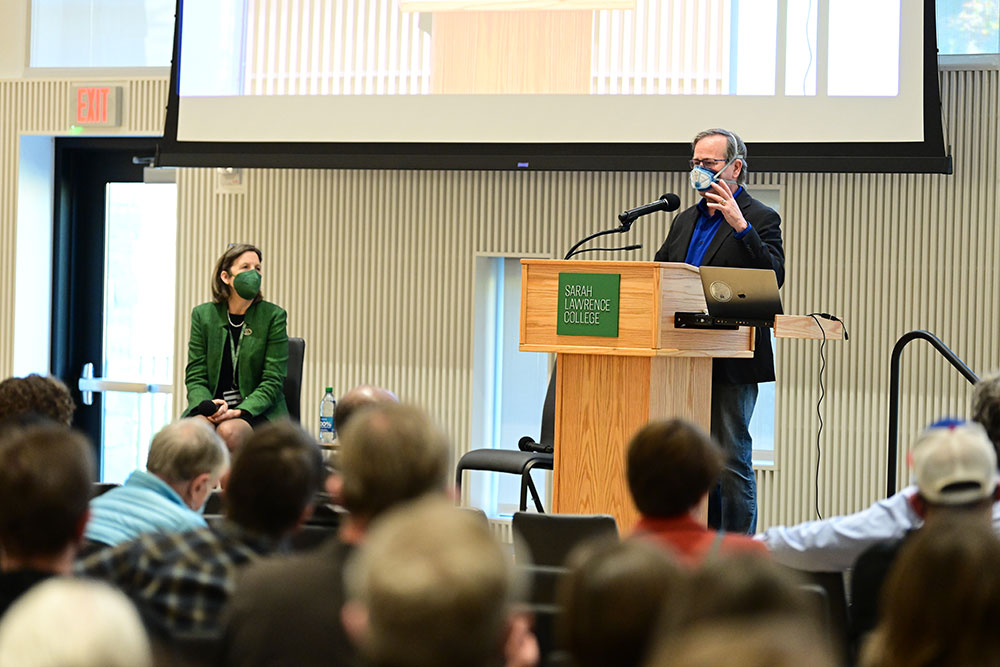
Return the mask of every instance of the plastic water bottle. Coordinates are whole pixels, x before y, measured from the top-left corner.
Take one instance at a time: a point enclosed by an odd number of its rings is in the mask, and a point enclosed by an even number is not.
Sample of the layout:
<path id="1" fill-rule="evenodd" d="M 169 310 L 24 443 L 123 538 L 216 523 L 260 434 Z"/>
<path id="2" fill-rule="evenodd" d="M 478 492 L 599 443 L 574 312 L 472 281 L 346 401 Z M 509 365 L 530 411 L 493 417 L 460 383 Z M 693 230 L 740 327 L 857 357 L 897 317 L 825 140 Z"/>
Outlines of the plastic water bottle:
<path id="1" fill-rule="evenodd" d="M 334 422 L 334 415 L 336 407 L 336 401 L 333 395 L 333 391 L 332 387 L 327 387 L 320 406 L 320 438 L 321 444 L 332 444 L 336 438 L 336 434 Z"/>

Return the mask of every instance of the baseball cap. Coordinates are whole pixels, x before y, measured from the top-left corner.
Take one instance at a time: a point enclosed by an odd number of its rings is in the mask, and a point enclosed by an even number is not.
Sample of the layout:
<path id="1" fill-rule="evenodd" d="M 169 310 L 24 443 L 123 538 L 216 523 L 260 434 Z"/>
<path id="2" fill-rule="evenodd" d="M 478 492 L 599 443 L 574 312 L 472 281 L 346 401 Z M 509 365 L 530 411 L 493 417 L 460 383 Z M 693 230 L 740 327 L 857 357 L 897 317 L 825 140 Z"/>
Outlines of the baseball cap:
<path id="1" fill-rule="evenodd" d="M 996 452 L 983 427 L 977 423 L 948 421 L 936 424 L 927 429 L 914 445 L 912 452 L 912 467 L 920 493 L 928 502 L 941 505 L 960 505 L 974 502 L 992 495 L 998 483 L 997 459 Z"/>

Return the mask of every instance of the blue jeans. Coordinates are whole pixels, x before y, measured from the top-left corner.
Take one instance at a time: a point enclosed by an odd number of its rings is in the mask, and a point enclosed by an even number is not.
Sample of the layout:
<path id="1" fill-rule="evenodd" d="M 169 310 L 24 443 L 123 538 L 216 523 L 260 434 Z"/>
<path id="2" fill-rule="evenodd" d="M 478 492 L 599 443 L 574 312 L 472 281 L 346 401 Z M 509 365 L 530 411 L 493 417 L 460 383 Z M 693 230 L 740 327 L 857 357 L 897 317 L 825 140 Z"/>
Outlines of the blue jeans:
<path id="1" fill-rule="evenodd" d="M 749 423 L 756 403 L 758 388 L 756 384 L 733 384 L 722 382 L 715 382 L 712 389 L 711 410 L 711 436 L 721 447 L 726 457 L 726 465 L 715 488 L 709 493 L 708 522 L 711 527 L 735 533 L 752 534 L 756 531 L 757 510 L 755 477 L 752 467 L 752 443 L 749 431 Z"/>

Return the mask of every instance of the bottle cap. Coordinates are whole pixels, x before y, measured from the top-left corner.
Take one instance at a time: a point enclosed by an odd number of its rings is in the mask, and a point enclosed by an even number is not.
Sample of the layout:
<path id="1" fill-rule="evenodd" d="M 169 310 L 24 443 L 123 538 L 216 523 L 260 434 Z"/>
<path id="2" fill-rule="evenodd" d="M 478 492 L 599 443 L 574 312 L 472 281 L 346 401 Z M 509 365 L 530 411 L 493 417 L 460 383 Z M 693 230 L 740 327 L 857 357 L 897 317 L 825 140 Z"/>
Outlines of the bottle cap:
<path id="1" fill-rule="evenodd" d="M 325 390 L 325 392 L 330 393 L 332 393 L 332 387 L 326 387 Z"/>

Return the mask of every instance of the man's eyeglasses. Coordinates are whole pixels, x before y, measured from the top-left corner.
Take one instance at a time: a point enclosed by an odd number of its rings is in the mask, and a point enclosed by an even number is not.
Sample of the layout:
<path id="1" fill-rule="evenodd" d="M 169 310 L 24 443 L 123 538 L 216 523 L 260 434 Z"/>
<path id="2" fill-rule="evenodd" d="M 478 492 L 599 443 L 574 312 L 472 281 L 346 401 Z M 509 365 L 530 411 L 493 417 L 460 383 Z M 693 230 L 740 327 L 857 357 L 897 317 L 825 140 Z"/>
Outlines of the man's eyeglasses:
<path id="1" fill-rule="evenodd" d="M 726 160 L 724 159 L 693 159 L 689 161 L 690 168 L 694 168 L 700 166 L 712 169 L 717 165 L 721 164 L 725 164 Z"/>

